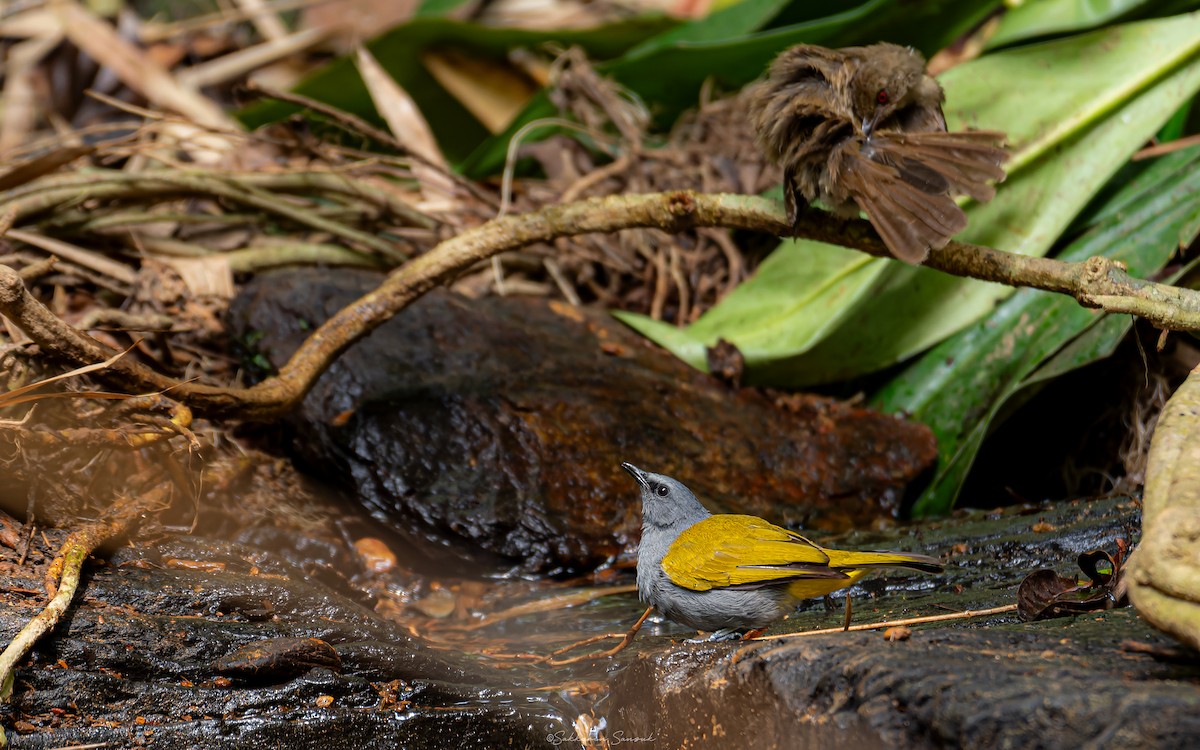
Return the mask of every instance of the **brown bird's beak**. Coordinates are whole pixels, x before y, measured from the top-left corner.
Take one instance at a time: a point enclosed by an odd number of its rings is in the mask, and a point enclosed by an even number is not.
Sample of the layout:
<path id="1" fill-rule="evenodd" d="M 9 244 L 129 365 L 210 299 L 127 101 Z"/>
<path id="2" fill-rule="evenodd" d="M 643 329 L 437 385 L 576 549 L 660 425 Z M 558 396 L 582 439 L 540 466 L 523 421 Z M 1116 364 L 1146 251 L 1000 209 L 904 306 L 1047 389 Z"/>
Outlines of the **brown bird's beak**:
<path id="1" fill-rule="evenodd" d="M 862 125 L 862 129 L 864 137 L 869 138 L 879 124 L 879 121 L 882 114 L 881 112 L 877 112 L 874 116 L 869 119 L 864 118 Z"/>
<path id="2" fill-rule="evenodd" d="M 626 471 L 644 488 L 649 489 L 649 482 L 645 477 L 643 472 L 635 466 L 627 462 L 622 462 L 621 467 Z"/>

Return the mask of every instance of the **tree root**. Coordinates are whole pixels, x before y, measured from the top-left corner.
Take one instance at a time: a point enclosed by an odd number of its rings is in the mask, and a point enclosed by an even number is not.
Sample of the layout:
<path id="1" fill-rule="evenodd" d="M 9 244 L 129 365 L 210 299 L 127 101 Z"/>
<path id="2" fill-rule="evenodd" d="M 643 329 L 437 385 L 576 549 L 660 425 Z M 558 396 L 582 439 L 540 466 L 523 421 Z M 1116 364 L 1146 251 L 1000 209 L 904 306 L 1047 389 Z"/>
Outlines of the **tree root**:
<path id="1" fill-rule="evenodd" d="M 777 203 L 759 197 L 679 191 L 665 193 L 612 196 L 550 206 L 524 215 L 505 216 L 459 234 L 395 270 L 378 288 L 346 306 L 316 330 L 275 376 L 247 389 L 214 387 L 178 381 L 131 361 L 116 362 L 108 372 L 108 379 L 137 392 L 171 390 L 171 395 L 204 415 L 264 420 L 288 411 L 303 398 L 322 372 L 346 349 L 428 291 L 450 281 L 479 262 L 503 252 L 563 237 L 641 227 L 676 232 L 698 227 L 726 227 L 782 235 L 791 231 Z M 1098 256 L 1079 263 L 1018 255 L 953 241 L 944 248 L 932 251 L 925 265 L 950 274 L 1071 295 L 1084 305 L 1111 312 L 1136 314 L 1167 330 L 1200 330 L 1200 293 L 1130 277 L 1120 263 Z M 49 353 L 76 365 L 100 362 L 114 354 L 108 348 L 62 322 L 28 293 L 18 273 L 0 265 L 0 310 Z M 868 221 L 839 220 L 812 212 L 803 217 L 797 229 L 797 236 L 852 248 L 877 257 L 891 257 Z"/>

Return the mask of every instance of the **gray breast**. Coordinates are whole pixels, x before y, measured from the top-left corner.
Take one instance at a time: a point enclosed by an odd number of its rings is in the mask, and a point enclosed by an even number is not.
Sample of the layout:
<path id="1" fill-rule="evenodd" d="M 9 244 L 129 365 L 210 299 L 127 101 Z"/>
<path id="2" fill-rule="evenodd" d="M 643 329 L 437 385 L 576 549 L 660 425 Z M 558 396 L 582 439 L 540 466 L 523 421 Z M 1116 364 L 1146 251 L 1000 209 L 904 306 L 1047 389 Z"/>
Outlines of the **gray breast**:
<path id="1" fill-rule="evenodd" d="M 796 603 L 783 587 L 765 587 L 754 589 L 715 589 L 699 592 L 681 587 L 671 582 L 661 567 L 661 555 L 656 559 L 638 559 L 638 586 L 640 598 L 657 609 L 663 616 L 677 623 L 703 631 L 712 631 L 724 628 L 738 628 L 745 629 L 766 627 L 789 613 Z"/>

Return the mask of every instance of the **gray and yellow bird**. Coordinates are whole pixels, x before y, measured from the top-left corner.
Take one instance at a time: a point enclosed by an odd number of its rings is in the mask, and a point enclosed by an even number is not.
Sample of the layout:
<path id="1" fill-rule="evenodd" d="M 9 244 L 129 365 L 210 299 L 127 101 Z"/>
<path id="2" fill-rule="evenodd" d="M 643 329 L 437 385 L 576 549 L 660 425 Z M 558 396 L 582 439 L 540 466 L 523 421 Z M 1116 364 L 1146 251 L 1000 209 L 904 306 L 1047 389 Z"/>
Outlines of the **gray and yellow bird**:
<path id="1" fill-rule="evenodd" d="M 901 552 L 845 551 L 821 547 L 800 535 L 752 515 L 711 514 L 685 485 L 670 477 L 640 470 L 628 462 L 621 466 L 635 478 L 641 489 L 643 528 L 638 554 L 637 581 L 640 598 L 672 621 L 712 634 L 711 640 L 732 639 L 766 627 L 788 615 L 802 599 L 820 597 L 851 585 L 876 568 L 901 567 L 928 573 L 941 572 L 941 562 L 929 556 Z"/>

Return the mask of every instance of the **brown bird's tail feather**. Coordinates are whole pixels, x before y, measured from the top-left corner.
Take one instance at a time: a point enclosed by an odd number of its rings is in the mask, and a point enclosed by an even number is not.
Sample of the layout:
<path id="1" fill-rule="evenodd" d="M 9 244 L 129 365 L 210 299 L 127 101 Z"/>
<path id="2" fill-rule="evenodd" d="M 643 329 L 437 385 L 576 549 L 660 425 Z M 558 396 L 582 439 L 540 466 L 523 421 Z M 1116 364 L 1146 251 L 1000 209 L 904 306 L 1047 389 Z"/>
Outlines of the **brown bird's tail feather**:
<path id="1" fill-rule="evenodd" d="M 966 131 L 953 133 L 883 133 L 872 137 L 859 147 L 842 149 L 839 172 L 848 190 L 866 214 L 893 255 L 906 262 L 916 264 L 925 261 L 931 249 L 944 247 L 950 238 L 967 227 L 967 217 L 950 196 L 961 192 L 983 202 L 992 198 L 995 192 L 988 180 L 1002 180 L 1006 174 L 1000 166 L 1008 155 L 995 144 L 1003 140 L 1003 134 L 983 131 Z"/>
<path id="2" fill-rule="evenodd" d="M 994 198 L 995 190 L 988 181 L 1002 182 L 1007 175 L 1001 166 L 1010 156 L 1000 145 L 1006 139 L 1003 133 L 991 131 L 961 131 L 956 132 L 885 133 L 869 139 L 863 151 L 870 151 L 870 159 L 895 167 L 901 178 L 923 188 L 928 184 L 928 174 L 937 175 L 936 187 L 954 194 L 965 194 L 981 202 Z"/>
<path id="3" fill-rule="evenodd" d="M 902 180 L 894 169 L 859 155 L 854 155 L 846 159 L 841 172 L 848 190 L 862 208 L 892 254 L 905 262 L 917 265 L 926 259 L 931 249 L 943 247 L 952 236 L 966 227 L 967 218 L 946 192 L 929 193 L 908 181 Z"/>

